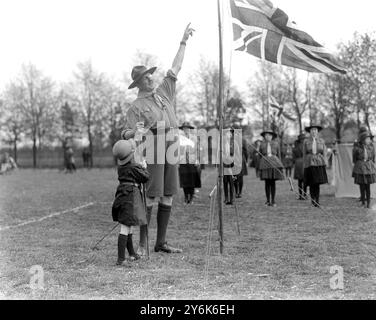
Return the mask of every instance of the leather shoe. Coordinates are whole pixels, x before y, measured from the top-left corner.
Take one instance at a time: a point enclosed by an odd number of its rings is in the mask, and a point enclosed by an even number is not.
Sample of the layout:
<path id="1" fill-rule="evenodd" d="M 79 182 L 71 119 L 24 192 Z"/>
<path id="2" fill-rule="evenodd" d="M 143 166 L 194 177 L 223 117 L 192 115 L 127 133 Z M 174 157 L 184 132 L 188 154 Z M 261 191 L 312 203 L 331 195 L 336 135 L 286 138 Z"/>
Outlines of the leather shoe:
<path id="1" fill-rule="evenodd" d="M 155 252 L 174 253 L 182 253 L 182 250 L 180 249 L 169 246 L 167 243 L 163 243 L 163 244 L 156 245 L 154 249 Z"/>

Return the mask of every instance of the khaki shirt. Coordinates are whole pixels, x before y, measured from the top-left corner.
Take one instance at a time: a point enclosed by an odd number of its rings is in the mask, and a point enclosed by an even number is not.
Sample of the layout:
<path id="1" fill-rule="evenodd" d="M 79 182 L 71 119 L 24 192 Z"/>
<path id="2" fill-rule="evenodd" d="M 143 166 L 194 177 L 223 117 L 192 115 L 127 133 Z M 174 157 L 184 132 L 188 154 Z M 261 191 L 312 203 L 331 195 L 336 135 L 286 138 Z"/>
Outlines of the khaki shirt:
<path id="1" fill-rule="evenodd" d="M 136 131 L 136 122 L 144 122 L 144 129 L 157 129 L 157 122 L 164 121 L 166 128 L 178 128 L 178 123 L 173 106 L 175 98 L 177 77 L 170 69 L 166 76 L 154 92 L 139 92 L 137 99 L 132 104 L 126 115 L 125 129 L 122 133 L 122 138 L 127 140 L 135 137 L 134 136 Z"/>
<path id="2" fill-rule="evenodd" d="M 304 168 L 307 168 L 312 166 L 316 167 L 317 166 L 326 166 L 327 158 L 327 150 L 324 139 L 318 138 L 316 140 L 317 150 L 317 154 L 313 154 L 313 139 L 310 137 L 305 140 L 303 144 L 303 150 Z"/>

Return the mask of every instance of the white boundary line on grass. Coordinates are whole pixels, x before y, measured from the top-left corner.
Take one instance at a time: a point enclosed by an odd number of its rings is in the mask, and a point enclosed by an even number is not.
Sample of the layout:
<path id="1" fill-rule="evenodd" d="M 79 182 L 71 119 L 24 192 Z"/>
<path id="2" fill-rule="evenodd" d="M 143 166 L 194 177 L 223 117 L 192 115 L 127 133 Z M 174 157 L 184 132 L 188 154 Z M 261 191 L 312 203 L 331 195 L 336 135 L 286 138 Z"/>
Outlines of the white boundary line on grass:
<path id="1" fill-rule="evenodd" d="M 86 208 L 95 204 L 95 202 L 91 202 L 84 205 L 70 209 L 65 210 L 60 212 L 56 212 L 38 219 L 34 219 L 18 224 L 9 226 L 1 227 L 0 226 L 0 231 L 8 230 L 11 229 L 16 228 L 27 225 L 32 223 L 41 222 L 47 219 L 58 216 L 68 213 L 73 212 Z"/>

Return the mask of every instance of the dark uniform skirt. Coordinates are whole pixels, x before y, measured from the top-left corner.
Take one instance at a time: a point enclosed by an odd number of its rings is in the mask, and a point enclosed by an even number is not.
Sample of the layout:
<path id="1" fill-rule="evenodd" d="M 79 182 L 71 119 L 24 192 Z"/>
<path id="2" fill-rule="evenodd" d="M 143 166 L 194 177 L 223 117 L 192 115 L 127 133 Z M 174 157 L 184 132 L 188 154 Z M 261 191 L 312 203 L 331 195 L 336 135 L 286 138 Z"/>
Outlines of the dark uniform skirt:
<path id="1" fill-rule="evenodd" d="M 328 179 L 325 166 L 310 166 L 312 167 L 305 168 L 304 171 L 304 178 L 305 184 L 309 186 L 310 185 L 319 184 L 319 185 L 328 183 Z"/>
<path id="2" fill-rule="evenodd" d="M 271 157 L 263 157 L 260 161 L 259 167 L 260 173 L 260 179 L 263 180 L 284 180 L 283 169 L 283 165 L 278 157 L 274 156 L 269 156 Z"/>
<path id="3" fill-rule="evenodd" d="M 200 167 L 193 164 L 182 164 L 179 167 L 180 188 L 201 188 Z"/>
<path id="4" fill-rule="evenodd" d="M 354 173 L 354 179 L 355 184 L 359 184 L 357 185 L 364 184 L 372 184 L 376 183 L 376 175 L 374 174 L 358 174 Z"/>
<path id="5" fill-rule="evenodd" d="M 372 184 L 376 183 L 376 169 L 375 164 L 371 161 L 357 161 L 355 164 L 352 175 L 354 179 L 355 184 Z"/>

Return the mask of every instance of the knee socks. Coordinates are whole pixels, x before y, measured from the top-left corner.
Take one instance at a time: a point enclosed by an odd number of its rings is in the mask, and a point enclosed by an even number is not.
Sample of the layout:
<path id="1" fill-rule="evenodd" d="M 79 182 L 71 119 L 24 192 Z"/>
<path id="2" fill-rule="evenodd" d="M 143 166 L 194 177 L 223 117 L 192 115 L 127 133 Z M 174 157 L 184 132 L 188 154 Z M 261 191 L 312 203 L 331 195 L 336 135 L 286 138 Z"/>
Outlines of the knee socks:
<path id="1" fill-rule="evenodd" d="M 241 195 L 242 194 L 243 184 L 243 177 L 242 175 L 238 175 L 237 178 L 236 182 L 234 183 L 235 187 L 235 191 L 237 195 Z"/>
<path id="2" fill-rule="evenodd" d="M 367 206 L 369 207 L 371 200 L 371 189 L 370 184 L 366 184 L 365 186 L 366 192 Z"/>
<path id="3" fill-rule="evenodd" d="M 320 185 L 316 184 L 312 185 L 310 185 L 310 192 L 312 204 L 316 206 L 319 204 L 320 192 Z"/>
<path id="4" fill-rule="evenodd" d="M 268 205 L 269 204 L 274 204 L 275 202 L 276 188 L 276 184 L 275 180 L 265 180 L 265 191 Z"/>
<path id="5" fill-rule="evenodd" d="M 271 194 L 271 203 L 273 204 L 275 203 L 276 187 L 276 182 L 275 180 L 271 180 L 270 182 Z"/>
<path id="6" fill-rule="evenodd" d="M 360 187 L 361 201 L 363 205 L 365 204 L 366 196 L 366 185 L 364 184 L 360 184 L 359 187 Z"/>
<path id="7" fill-rule="evenodd" d="M 269 180 L 265 180 L 265 192 L 268 205 L 270 202 L 270 187 Z"/>
<path id="8" fill-rule="evenodd" d="M 166 237 L 167 229 L 171 212 L 172 207 L 171 206 L 160 203 L 159 203 L 158 207 L 157 218 L 157 238 L 156 245 L 162 245 L 166 243 Z"/>

